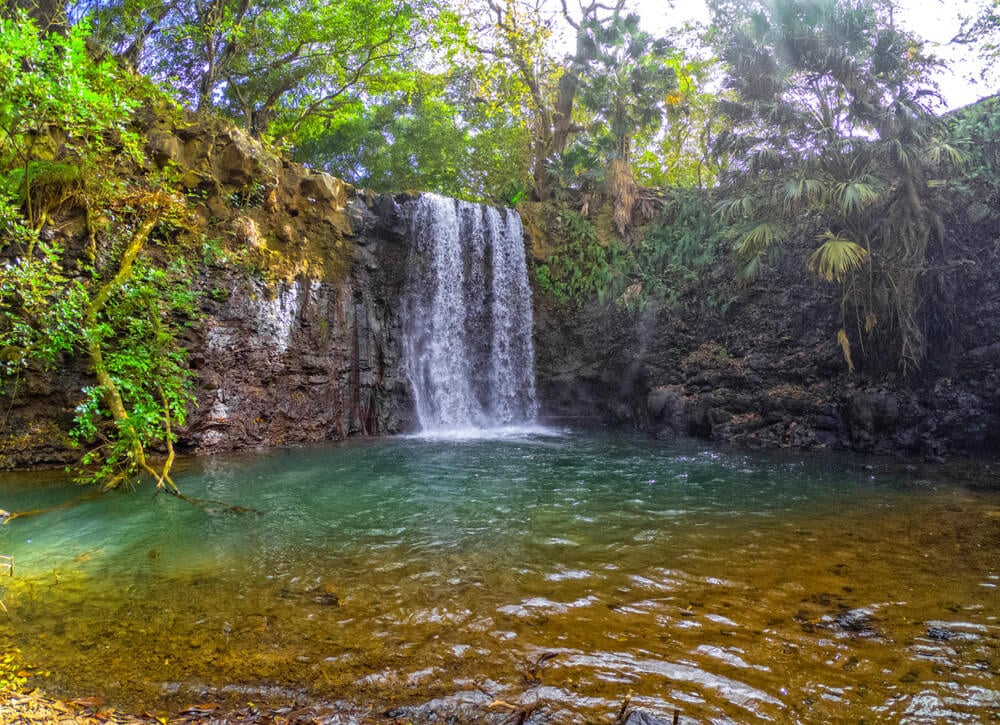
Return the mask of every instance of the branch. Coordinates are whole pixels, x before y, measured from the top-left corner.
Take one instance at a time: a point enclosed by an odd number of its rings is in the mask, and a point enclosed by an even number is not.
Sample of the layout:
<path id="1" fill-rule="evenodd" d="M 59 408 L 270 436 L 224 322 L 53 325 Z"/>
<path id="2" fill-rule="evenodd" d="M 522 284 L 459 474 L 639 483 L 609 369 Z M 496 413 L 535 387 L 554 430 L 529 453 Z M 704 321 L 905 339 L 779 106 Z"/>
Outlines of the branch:
<path id="1" fill-rule="evenodd" d="M 321 106 L 346 92 L 358 82 L 368 67 L 377 61 L 391 58 L 393 54 L 379 55 L 374 55 L 377 50 L 391 43 L 395 38 L 395 34 L 391 33 L 379 43 L 369 47 L 367 56 L 361 64 L 350 74 L 349 78 L 342 83 L 330 93 L 326 94 L 306 106 L 301 112 L 291 128 L 292 134 L 296 131 L 304 120 L 317 111 Z"/>

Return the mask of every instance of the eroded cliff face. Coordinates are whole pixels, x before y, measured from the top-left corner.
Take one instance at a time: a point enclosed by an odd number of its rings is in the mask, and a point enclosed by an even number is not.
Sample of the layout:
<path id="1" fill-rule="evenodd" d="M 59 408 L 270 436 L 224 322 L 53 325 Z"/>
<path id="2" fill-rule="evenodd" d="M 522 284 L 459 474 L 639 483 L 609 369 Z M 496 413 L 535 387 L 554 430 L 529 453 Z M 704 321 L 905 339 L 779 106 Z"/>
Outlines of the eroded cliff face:
<path id="1" fill-rule="evenodd" d="M 205 261 L 192 283 L 201 290 L 201 316 L 183 340 L 196 381 L 196 400 L 186 425 L 177 430 L 179 451 L 196 453 L 308 443 L 360 435 L 380 435 L 409 429 L 413 424 L 411 395 L 402 374 L 399 312 L 409 245 L 409 195 L 379 196 L 361 193 L 336 178 L 281 159 L 241 132 L 222 123 L 200 120 L 175 108 L 147 109 L 139 119 L 146 137 L 146 166 L 131 173 L 165 175 L 186 198 L 205 244 Z M 85 386 L 95 384 L 83 356 L 66 358 L 52 370 L 29 369 L 0 403 L 0 469 L 64 465 L 80 458 L 66 435 Z M 87 231 L 78 209 L 66 208 L 45 233 L 64 236 L 63 244 L 71 249 Z"/>
<path id="2" fill-rule="evenodd" d="M 804 274 L 807 250 L 791 248 L 757 283 L 744 288 L 733 283 L 735 270 L 723 260 L 678 294 L 677 304 L 631 313 L 611 305 L 588 305 L 570 312 L 538 299 L 536 318 L 537 373 L 541 407 L 552 422 L 599 422 L 633 427 L 667 440 L 680 435 L 750 447 L 843 450 L 920 456 L 935 461 L 954 455 L 995 455 L 1000 447 L 1000 287 L 993 273 L 1000 263 L 996 242 L 985 238 L 972 244 L 976 264 L 953 265 L 956 276 L 946 285 L 937 284 L 923 309 L 929 332 L 928 356 L 919 375 L 908 378 L 849 371 L 835 334 L 841 326 L 838 288 Z"/>
<path id="3" fill-rule="evenodd" d="M 269 280 L 237 275 L 228 269 L 212 281 L 223 300 L 211 305 L 196 340 L 192 341 L 190 362 L 198 378 L 198 404 L 189 425 L 181 431 L 180 446 L 201 452 L 310 443 L 356 435 L 381 435 L 407 429 L 413 425 L 409 389 L 402 375 L 399 299 L 404 281 L 405 236 L 388 228 L 366 207 L 369 228 L 353 238 L 353 257 L 349 274 L 339 281 L 299 274 L 289 279 Z M 395 216 L 393 200 L 382 200 L 391 217 Z"/>

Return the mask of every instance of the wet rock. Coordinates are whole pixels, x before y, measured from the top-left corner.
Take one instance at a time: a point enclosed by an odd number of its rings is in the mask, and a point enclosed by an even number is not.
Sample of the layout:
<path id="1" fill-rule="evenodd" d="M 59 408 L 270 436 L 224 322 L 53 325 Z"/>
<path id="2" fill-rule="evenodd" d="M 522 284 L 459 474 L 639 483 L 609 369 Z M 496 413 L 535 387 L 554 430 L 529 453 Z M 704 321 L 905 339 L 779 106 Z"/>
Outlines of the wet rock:
<path id="1" fill-rule="evenodd" d="M 955 633 L 946 629 L 938 627 L 929 627 L 925 633 L 928 638 L 938 641 L 949 641 L 955 637 Z"/>
<path id="2" fill-rule="evenodd" d="M 314 602 L 321 605 L 326 606 L 338 607 L 340 604 L 340 598 L 335 594 L 327 592 L 323 592 L 313 597 Z"/>
<path id="3" fill-rule="evenodd" d="M 180 161 L 184 155 L 184 147 L 182 141 L 172 133 L 155 132 L 148 135 L 146 145 L 146 152 L 159 168 L 164 168 L 168 163 Z"/>
<path id="4" fill-rule="evenodd" d="M 673 393 L 665 388 L 657 388 L 650 392 L 647 398 L 647 411 L 654 420 L 661 417 L 668 403 L 675 397 Z"/>
<path id="5" fill-rule="evenodd" d="M 623 725 L 671 725 L 671 721 L 666 719 L 656 717 L 648 713 L 641 710 L 631 710 L 623 722 Z"/>
<path id="6" fill-rule="evenodd" d="M 879 633 L 876 629 L 876 621 L 873 610 L 866 608 L 858 608 L 843 612 L 833 617 L 827 616 L 823 618 L 824 623 L 829 627 L 856 637 L 869 638 L 878 637 Z"/>

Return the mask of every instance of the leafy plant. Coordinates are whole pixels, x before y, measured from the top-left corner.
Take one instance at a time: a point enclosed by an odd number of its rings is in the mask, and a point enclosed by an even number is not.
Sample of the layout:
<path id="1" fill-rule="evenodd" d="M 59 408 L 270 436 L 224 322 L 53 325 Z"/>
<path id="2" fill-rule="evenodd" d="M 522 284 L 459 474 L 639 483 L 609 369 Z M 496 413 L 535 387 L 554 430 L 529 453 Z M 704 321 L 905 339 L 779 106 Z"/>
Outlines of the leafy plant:
<path id="1" fill-rule="evenodd" d="M 78 409 L 72 435 L 78 443 L 90 446 L 81 459 L 80 479 L 112 487 L 134 482 L 142 472 L 153 476 L 160 488 L 176 489 L 169 474 L 173 459 L 173 426 L 183 421 L 191 400 L 190 376 L 178 338 L 182 326 L 195 316 L 191 271 L 182 263 L 156 264 L 153 250 L 166 247 L 190 226 L 183 203 L 167 192 L 140 186 L 109 170 L 136 157 L 139 144 L 126 125 L 136 101 L 123 97 L 133 83 L 114 63 L 92 59 L 87 51 L 85 28 L 79 25 L 66 33 L 40 33 L 30 19 L 20 14 L 16 21 L 0 17 L 0 238 L 0 390 L 14 396 L 21 376 L 29 366 L 51 371 L 71 356 L 86 355 L 96 380 Z M 64 242 L 82 248 L 66 249 L 51 228 L 67 203 L 85 207 L 86 238 Z M 161 466 L 154 467 L 149 456 L 161 449 L 168 453 Z"/>
<path id="2" fill-rule="evenodd" d="M 176 342 L 183 327 L 197 318 L 196 295 L 192 285 L 192 271 L 185 261 L 178 259 L 166 268 L 154 267 L 145 261 L 137 264 L 130 273 L 128 285 L 115 291 L 97 317 L 94 325 L 83 332 L 89 345 L 99 345 L 102 350 L 102 361 L 128 412 L 127 418 L 116 419 L 109 408 L 106 390 L 97 385 L 85 389 L 85 400 L 77 407 L 71 438 L 88 446 L 79 476 L 80 481 L 107 484 L 112 481 L 132 482 L 134 475 L 131 460 L 135 451 L 169 447 L 173 434 L 172 427 L 184 424 L 189 406 L 193 401 L 193 376 L 187 365 L 187 352 Z M 113 418 L 114 429 L 106 428 L 105 419 Z"/>
<path id="3" fill-rule="evenodd" d="M 698 189 L 683 190 L 675 188 L 665 200 L 659 219 L 648 227 L 635 250 L 636 272 L 642 287 L 642 297 L 673 303 L 678 289 L 697 279 L 699 272 L 716 260 L 723 241 L 713 209 L 711 195 Z"/>
<path id="4" fill-rule="evenodd" d="M 888 4 L 874 0 L 846 3 L 839 0 L 720 0 L 715 6 L 721 55 L 730 67 L 725 84 L 732 96 L 719 105 L 732 127 L 718 139 L 717 151 L 731 158 L 718 208 L 747 279 L 757 276 L 770 252 L 791 238 L 820 240 L 806 266 L 823 279 L 842 284 L 844 321 L 853 317 L 855 338 L 865 342 L 866 360 L 873 368 L 912 372 L 921 365 L 926 341 L 916 315 L 920 304 L 918 281 L 940 227 L 941 197 L 935 175 L 962 159 L 959 151 L 946 143 L 930 106 L 935 93 L 928 76 L 934 60 L 924 55 L 919 41 L 899 30 L 890 18 Z"/>
<path id="5" fill-rule="evenodd" d="M 82 166 L 94 152 L 107 147 L 106 138 L 113 135 L 122 149 L 135 152 L 137 138 L 125 129 L 129 114 L 137 103 L 128 94 L 131 84 L 111 60 L 93 60 L 87 50 L 89 30 L 85 24 L 76 25 L 65 33 L 40 33 L 33 20 L 23 13 L 0 17 L 0 171 L 0 187 L 8 200 L 19 199 L 24 207 L 28 225 L 37 229 L 45 222 L 48 206 L 59 204 L 59 194 L 84 177 Z M 46 196 L 47 189 L 51 198 L 39 205 L 39 198 Z"/>
<path id="6" fill-rule="evenodd" d="M 535 269 L 535 281 L 540 290 L 552 296 L 560 302 L 578 305 L 595 296 L 602 303 L 619 297 L 626 288 L 634 257 L 619 239 L 601 240 L 594 225 L 580 213 L 563 207 L 557 213 L 549 231 L 561 242 L 557 251 Z"/>

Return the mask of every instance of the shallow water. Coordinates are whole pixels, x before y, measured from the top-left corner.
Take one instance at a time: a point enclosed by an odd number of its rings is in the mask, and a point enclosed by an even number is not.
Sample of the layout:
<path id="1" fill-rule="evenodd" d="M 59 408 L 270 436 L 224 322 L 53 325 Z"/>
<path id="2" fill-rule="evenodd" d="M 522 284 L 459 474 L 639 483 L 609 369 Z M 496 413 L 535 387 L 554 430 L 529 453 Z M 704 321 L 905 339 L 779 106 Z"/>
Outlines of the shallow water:
<path id="1" fill-rule="evenodd" d="M 995 472 L 985 468 L 908 470 L 880 462 L 870 471 L 859 458 L 735 454 L 609 435 L 514 432 L 497 440 L 392 439 L 185 462 L 176 479 L 187 494 L 255 507 L 263 514 L 235 514 L 141 491 L 132 495 L 107 495 L 69 508 L 13 520 L 0 528 L 0 553 L 15 556 L 16 576 L 0 583 L 11 618 L 0 621 L 0 639 L 21 649 L 28 663 L 53 673 L 38 684 L 63 696 L 101 696 L 120 707 L 169 711 L 198 700 L 268 703 L 311 698 L 369 703 L 380 709 L 463 693 L 483 693 L 509 702 L 538 703 L 555 722 L 610 721 L 630 692 L 633 704 L 663 716 L 720 721 L 936 720 L 979 722 L 996 716 L 1000 703 L 1000 495 Z M 47 507 L 83 494 L 50 474 L 2 478 L 0 506 L 14 512 Z"/>

